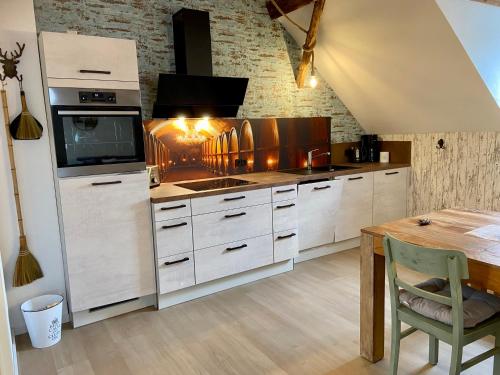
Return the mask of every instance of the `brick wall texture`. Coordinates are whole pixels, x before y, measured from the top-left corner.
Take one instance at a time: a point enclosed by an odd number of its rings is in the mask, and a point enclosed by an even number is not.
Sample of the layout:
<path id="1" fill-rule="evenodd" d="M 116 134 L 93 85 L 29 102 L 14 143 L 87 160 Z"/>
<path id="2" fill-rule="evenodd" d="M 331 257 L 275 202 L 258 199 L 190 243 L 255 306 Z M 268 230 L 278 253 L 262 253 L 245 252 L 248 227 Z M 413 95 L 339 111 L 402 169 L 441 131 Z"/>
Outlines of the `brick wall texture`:
<path id="1" fill-rule="evenodd" d="M 337 142 L 357 140 L 363 131 L 354 117 L 328 85 L 320 78 L 317 89 L 297 89 L 293 73 L 301 54 L 301 49 L 280 24 L 270 19 L 265 8 L 265 0 L 45 0 L 34 0 L 36 20 L 38 31 L 51 31 L 64 32 L 69 29 L 88 35 L 133 39 L 137 41 L 140 79 L 145 119 L 150 116 L 155 98 L 158 72 L 175 73 L 171 16 L 182 7 L 210 11 L 214 76 L 250 77 L 244 105 L 240 109 L 238 118 L 331 116 L 332 120 L 332 141 Z M 76 58 L 91 58 L 83 55 Z"/>

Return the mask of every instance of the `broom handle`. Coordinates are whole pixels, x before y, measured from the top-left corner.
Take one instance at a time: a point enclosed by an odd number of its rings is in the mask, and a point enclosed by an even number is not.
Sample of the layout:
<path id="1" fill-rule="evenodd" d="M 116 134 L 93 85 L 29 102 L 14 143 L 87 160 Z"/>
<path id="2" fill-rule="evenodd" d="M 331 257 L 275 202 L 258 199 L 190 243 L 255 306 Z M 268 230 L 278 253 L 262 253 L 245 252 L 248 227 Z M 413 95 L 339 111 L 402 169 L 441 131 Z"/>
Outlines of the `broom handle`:
<path id="1" fill-rule="evenodd" d="M 18 219 L 18 225 L 20 234 L 20 238 L 25 236 L 22 213 L 21 208 L 17 177 L 16 170 L 13 148 L 13 144 L 9 129 L 10 123 L 6 91 L 3 88 L 0 92 L 2 102 L 4 119 L 7 137 L 8 151 L 11 166 L 11 170 L 13 183 L 15 200 L 16 204 L 16 208 Z"/>

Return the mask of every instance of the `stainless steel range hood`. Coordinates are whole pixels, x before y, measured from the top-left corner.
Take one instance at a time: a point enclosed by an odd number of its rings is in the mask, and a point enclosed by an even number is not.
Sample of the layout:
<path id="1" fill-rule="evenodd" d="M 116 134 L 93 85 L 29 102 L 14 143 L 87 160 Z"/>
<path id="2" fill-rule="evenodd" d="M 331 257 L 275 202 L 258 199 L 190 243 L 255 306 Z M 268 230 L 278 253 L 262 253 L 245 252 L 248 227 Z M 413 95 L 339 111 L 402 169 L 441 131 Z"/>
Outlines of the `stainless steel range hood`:
<path id="1" fill-rule="evenodd" d="M 159 74 L 158 84 L 157 99 L 153 109 L 153 118 L 166 118 L 181 117 L 196 118 L 208 116 L 213 117 L 235 117 L 241 104 L 243 103 L 249 78 L 218 77 L 212 76 L 212 62 L 209 12 L 187 9 L 183 8 L 173 15 L 174 45 L 175 50 L 176 74 Z"/>

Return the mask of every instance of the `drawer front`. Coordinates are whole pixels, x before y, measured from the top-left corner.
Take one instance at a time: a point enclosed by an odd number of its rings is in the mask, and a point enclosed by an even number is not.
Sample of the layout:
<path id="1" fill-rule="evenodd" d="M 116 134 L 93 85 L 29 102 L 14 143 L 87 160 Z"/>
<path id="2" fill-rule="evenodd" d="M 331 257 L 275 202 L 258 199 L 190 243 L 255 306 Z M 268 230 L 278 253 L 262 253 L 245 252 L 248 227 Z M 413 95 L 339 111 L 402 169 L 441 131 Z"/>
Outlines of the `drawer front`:
<path id="1" fill-rule="evenodd" d="M 197 284 L 217 279 L 267 265 L 273 264 L 273 239 L 272 235 L 267 235 L 254 238 L 195 251 L 195 267 Z"/>
<path id="2" fill-rule="evenodd" d="M 238 209 L 193 216 L 193 227 L 194 249 L 200 249 L 236 241 L 243 239 L 250 238 L 272 233 L 272 212 L 271 203 L 262 205 L 249 207 L 243 207 Z"/>
<path id="3" fill-rule="evenodd" d="M 343 241 L 349 239 L 359 237 L 361 228 L 371 226 L 372 222 L 373 192 L 373 172 L 338 177 L 344 181 L 343 191 L 341 197 L 340 205 L 336 221 L 335 238 L 335 242 Z"/>
<path id="4" fill-rule="evenodd" d="M 373 224 L 377 225 L 406 217 L 407 213 L 407 180 L 408 168 L 400 168 L 398 169 L 379 171 L 375 172 L 374 179 L 373 217 Z"/>
<path id="5" fill-rule="evenodd" d="M 297 197 L 297 185 L 293 184 L 295 185 L 290 185 L 275 187 L 272 188 L 272 201 L 275 202 L 287 200 L 296 199 Z"/>
<path id="6" fill-rule="evenodd" d="M 184 253 L 173 256 L 162 258 L 158 260 L 158 273 L 159 293 L 161 294 L 170 292 L 195 285 L 194 262 L 193 251 Z"/>
<path id="7" fill-rule="evenodd" d="M 274 261 L 275 263 L 287 260 L 296 257 L 299 253 L 299 248 L 298 231 L 296 228 L 290 230 L 274 233 Z"/>
<path id="8" fill-rule="evenodd" d="M 187 200 L 182 200 L 163 203 L 154 204 L 153 207 L 155 219 L 157 221 L 161 221 L 190 216 L 191 216 L 191 203 L 189 199 L 185 199 Z"/>
<path id="9" fill-rule="evenodd" d="M 161 258 L 190 251 L 193 251 L 192 230 L 192 221 L 190 216 L 185 218 L 182 218 L 159 222 L 155 222 L 156 230 L 156 239 L 157 257 Z"/>
<path id="10" fill-rule="evenodd" d="M 206 197 L 194 198 L 191 200 L 192 208 L 192 215 L 198 215 L 208 213 L 234 209 L 238 208 L 264 204 L 271 202 L 271 189 L 262 189 L 218 195 Z"/>
<path id="11" fill-rule="evenodd" d="M 282 201 L 273 204 L 273 231 L 276 232 L 294 228 L 297 228 L 297 199 L 292 199 L 294 200 Z"/>

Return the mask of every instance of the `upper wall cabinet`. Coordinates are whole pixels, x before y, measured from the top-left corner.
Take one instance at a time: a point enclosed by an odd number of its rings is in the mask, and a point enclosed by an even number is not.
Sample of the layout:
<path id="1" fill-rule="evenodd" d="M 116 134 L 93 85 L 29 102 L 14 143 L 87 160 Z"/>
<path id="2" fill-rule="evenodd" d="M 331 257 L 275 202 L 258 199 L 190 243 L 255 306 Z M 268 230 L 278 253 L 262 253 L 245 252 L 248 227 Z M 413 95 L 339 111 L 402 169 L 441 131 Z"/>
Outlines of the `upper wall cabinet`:
<path id="1" fill-rule="evenodd" d="M 72 80 L 114 81 L 123 82 L 138 82 L 138 71 L 136 45 L 135 40 L 130 40 L 89 36 L 67 33 L 41 32 L 40 37 L 40 44 L 45 73 L 47 79 Z"/>
<path id="2" fill-rule="evenodd" d="M 408 174 L 408 168 L 394 169 L 374 172 L 373 216 L 373 225 L 377 225 L 406 217 L 407 213 L 407 196 Z"/>

